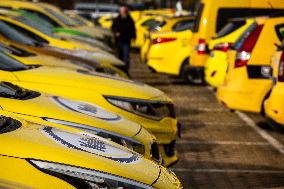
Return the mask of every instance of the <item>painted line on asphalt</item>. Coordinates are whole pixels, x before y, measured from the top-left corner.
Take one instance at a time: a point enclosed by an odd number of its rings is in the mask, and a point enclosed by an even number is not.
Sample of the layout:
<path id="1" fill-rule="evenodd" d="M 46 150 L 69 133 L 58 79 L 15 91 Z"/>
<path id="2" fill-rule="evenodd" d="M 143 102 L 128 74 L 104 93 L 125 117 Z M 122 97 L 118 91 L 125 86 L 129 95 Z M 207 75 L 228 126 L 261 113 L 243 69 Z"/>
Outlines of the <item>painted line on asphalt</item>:
<path id="1" fill-rule="evenodd" d="M 195 169 L 177 168 L 172 168 L 171 170 L 175 172 L 191 172 L 208 173 L 249 173 L 266 174 L 284 174 L 284 170 L 258 170 L 240 169 Z"/>
<path id="2" fill-rule="evenodd" d="M 200 122 L 202 121 L 196 122 L 193 121 L 195 120 L 187 120 L 189 119 L 185 120 L 179 119 L 183 124 L 187 124 L 187 123 L 194 126 L 204 125 L 209 126 L 217 126 L 215 125 L 224 126 L 236 126 L 241 127 L 246 125 L 242 122 L 224 122 L 210 121 Z"/>
<path id="3" fill-rule="evenodd" d="M 244 113 L 237 111 L 235 113 L 249 126 L 253 129 L 264 139 L 272 146 L 277 150 L 283 155 L 284 155 L 284 146 L 277 140 L 268 133 L 265 131 L 259 128 L 255 122 L 249 117 Z"/>
<path id="4" fill-rule="evenodd" d="M 267 142 L 247 142 L 243 141 L 245 142 L 237 141 L 190 141 L 181 140 L 177 141 L 177 144 L 184 144 L 201 145 L 239 145 L 256 146 L 267 146 L 271 144 Z"/>

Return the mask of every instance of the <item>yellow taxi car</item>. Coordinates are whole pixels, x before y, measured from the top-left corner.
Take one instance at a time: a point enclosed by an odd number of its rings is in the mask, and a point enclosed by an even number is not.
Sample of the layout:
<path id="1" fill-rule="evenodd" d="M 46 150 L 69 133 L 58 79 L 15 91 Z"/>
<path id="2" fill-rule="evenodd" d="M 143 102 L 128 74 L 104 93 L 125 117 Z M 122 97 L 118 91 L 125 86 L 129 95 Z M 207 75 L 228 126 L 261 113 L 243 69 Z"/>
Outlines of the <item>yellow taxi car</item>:
<path id="1" fill-rule="evenodd" d="M 206 61 L 209 56 L 208 52 L 208 43 L 223 27 L 232 18 L 261 16 L 265 15 L 276 14 L 283 12 L 284 8 L 284 3 L 278 0 L 244 0 L 240 1 L 230 0 L 220 0 L 216 1 L 208 0 L 200 0 L 197 7 L 197 16 L 193 30 L 193 36 L 191 42 L 191 48 L 189 48 L 190 54 L 188 72 L 189 77 L 188 78 L 190 82 L 195 83 L 204 83 L 204 66 Z"/>
<path id="2" fill-rule="evenodd" d="M 0 51 L 4 52 L 10 55 L 19 61 L 27 65 L 34 65 L 32 66 L 40 65 L 47 66 L 64 67 L 78 69 L 86 69 L 91 71 L 95 71 L 101 73 L 124 78 L 129 78 L 124 72 L 117 68 L 111 65 L 103 64 L 103 65 L 93 61 L 87 61 L 84 59 L 72 56 L 69 54 L 60 53 L 51 51 L 47 51 L 44 49 L 40 49 L 36 47 L 34 49 L 33 47 L 19 44 L 0 38 Z M 19 34 L 14 31 L 9 32 L 15 36 Z M 1 30 L 0 33 L 1 35 Z"/>
<path id="3" fill-rule="evenodd" d="M 278 127 L 283 129 L 284 125 L 284 104 L 282 98 L 283 100 L 284 94 L 284 61 L 283 44 L 278 51 L 275 52 L 272 59 L 272 64 L 271 64 L 273 72 L 273 77 L 272 75 L 273 81 L 273 87 L 269 97 L 265 102 L 264 104 L 264 108 L 265 114 L 268 119 L 268 122 L 273 126 L 278 126 Z M 283 35 L 283 28 L 281 32 Z"/>
<path id="4" fill-rule="evenodd" d="M 24 1 L 10 0 L 6 0 L 8 1 L 0 1 L 0 7 L 8 9 L 19 10 L 23 10 L 36 15 L 40 17 L 45 20 L 54 27 L 71 28 L 87 33 L 98 39 L 102 40 L 106 37 L 110 37 L 111 33 L 101 29 L 101 28 L 90 26 L 81 26 L 79 25 L 74 21 L 58 9 L 55 7 L 49 4 L 43 3 L 36 3 Z"/>
<path id="5" fill-rule="evenodd" d="M 156 23 L 156 25 L 154 25 L 144 33 L 144 42 L 141 48 L 140 53 L 140 57 L 143 63 L 146 61 L 150 43 L 151 41 L 151 33 L 157 32 L 157 31 L 161 32 L 170 31 L 180 31 L 188 29 L 192 27 L 194 22 L 194 17 L 188 16 L 181 16 L 179 17 L 175 17 L 163 18 L 163 20 L 159 22 Z"/>
<path id="6" fill-rule="evenodd" d="M 17 118 L 10 118 L 9 114 L 0 117 L 0 138 L 1 144 L 0 152 L 1 168 L 0 179 L 3 180 L 13 182 L 34 188 L 96 188 L 100 187 L 107 188 L 150 188 L 165 188 L 177 189 L 182 187 L 176 176 L 172 173 L 148 160 L 145 159 L 138 154 L 112 142 L 87 132 L 69 128 L 62 129 L 36 123 Z"/>
<path id="7" fill-rule="evenodd" d="M 205 68 L 204 72 L 205 76 L 205 81 L 213 87 L 217 87 L 223 84 L 228 66 L 227 59 L 228 59 L 227 52 L 230 48 L 232 45 L 247 28 L 254 22 L 253 18 L 248 19 L 244 18 L 239 18 L 237 19 L 233 19 L 221 29 L 218 33 L 216 37 L 209 42 L 208 47 L 210 51 L 210 55 L 207 59 L 205 64 Z"/>
<path id="8" fill-rule="evenodd" d="M 163 160 L 163 164 L 167 166 L 177 161 L 178 159 L 175 147 L 175 141 L 179 134 L 178 123 L 175 115 L 174 106 L 172 100 L 161 91 L 146 85 L 142 83 L 138 83 L 133 81 L 88 71 L 86 70 L 74 70 L 65 68 L 53 67 L 51 68 L 43 66 L 28 66 L 23 64 L 9 56 L 0 52 L 0 79 L 21 86 L 25 88 L 72 99 L 84 101 L 95 104 L 111 112 L 113 112 L 141 125 L 145 128 L 153 133 L 157 139 L 158 146 Z"/>
<path id="9" fill-rule="evenodd" d="M 132 41 L 131 46 L 135 48 L 141 48 L 144 42 L 144 35 L 148 30 L 150 28 L 162 22 L 162 18 L 160 17 L 146 16 L 144 16 L 141 18 L 136 22 L 135 23 L 136 35 L 136 39 Z"/>
<path id="10" fill-rule="evenodd" d="M 157 144 L 154 137 L 138 124 L 127 120 L 120 116 L 103 109 L 95 104 L 88 103 L 46 94 L 22 88 L 11 83 L 1 82 L 0 85 L 0 98 L 2 110 L 7 113 L 13 113 L 15 116 L 27 118 L 39 122 L 43 125 L 49 123 L 56 123 L 70 127 L 84 130 L 115 142 L 145 156 L 147 158 L 158 162 L 160 161 L 160 157 Z"/>
<path id="11" fill-rule="evenodd" d="M 229 66 L 227 75 L 224 84 L 219 87 L 217 93 L 217 97 L 221 103 L 231 109 L 249 111 L 258 113 L 263 112 L 263 104 L 265 100 L 269 95 L 272 88 L 270 60 L 276 48 L 273 43 L 280 43 L 280 37 L 277 33 L 282 29 L 284 21 L 284 17 L 276 17 L 274 18 L 256 18 L 254 22 L 249 27 L 240 37 L 235 43 L 232 48 L 235 50 L 229 50 Z"/>
<path id="12" fill-rule="evenodd" d="M 173 31 L 169 32 L 155 32 L 150 35 L 151 41 L 147 43 L 149 43 L 148 49 L 145 54 L 145 61 L 148 67 L 156 72 L 169 74 L 177 76 L 185 77 L 185 67 L 187 67 L 189 54 L 188 48 L 190 48 L 189 44 L 191 39 L 192 33 L 190 29 L 190 24 L 189 27 L 182 28 L 180 31 L 177 29 Z M 145 51 L 145 49 L 142 50 Z"/>
<path id="13" fill-rule="evenodd" d="M 55 51 L 72 54 L 72 55 L 87 59 L 94 60 L 102 64 L 109 64 L 114 65 L 119 67 L 123 67 L 124 63 L 112 54 L 108 53 L 97 48 L 94 48 L 88 45 L 73 41 L 64 40 L 53 35 L 53 34 L 48 28 L 41 26 L 36 23 L 31 21 L 20 15 L 17 16 L 11 16 L 13 17 L 5 16 L 0 16 L 1 31 L 3 36 L 13 41 L 17 40 L 23 44 L 31 44 L 31 41 L 35 41 L 33 42 L 37 44 L 33 44 L 31 45 L 45 48 L 49 48 Z M 28 38 L 32 39 L 27 41 L 11 35 L 6 31 L 13 29 L 15 30 Z"/>

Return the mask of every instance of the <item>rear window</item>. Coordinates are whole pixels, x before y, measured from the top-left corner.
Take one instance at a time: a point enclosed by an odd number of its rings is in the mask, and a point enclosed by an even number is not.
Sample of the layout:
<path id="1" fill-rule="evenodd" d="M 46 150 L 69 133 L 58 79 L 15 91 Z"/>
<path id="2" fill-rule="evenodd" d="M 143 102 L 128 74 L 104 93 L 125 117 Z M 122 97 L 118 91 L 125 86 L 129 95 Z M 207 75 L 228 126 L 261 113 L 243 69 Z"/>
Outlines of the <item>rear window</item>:
<path id="1" fill-rule="evenodd" d="M 216 30 L 215 32 L 217 33 L 227 24 L 229 20 L 233 18 L 250 17 L 260 16 L 277 15 L 284 15 L 284 9 L 266 9 L 254 8 L 256 9 L 248 8 L 221 8 L 218 10 L 216 26 Z"/>
<path id="2" fill-rule="evenodd" d="M 161 27 L 166 23 L 163 21 L 159 21 L 154 19 L 150 19 L 146 21 L 141 24 L 142 26 L 146 27 L 151 30 L 153 30 L 159 27 Z"/>
<path id="3" fill-rule="evenodd" d="M 233 32 L 241 27 L 247 23 L 243 20 L 244 21 L 239 21 L 231 22 L 227 23 L 217 34 L 217 37 L 215 38 L 218 38 L 228 35 L 228 34 Z"/>
<path id="4" fill-rule="evenodd" d="M 249 27 L 237 40 L 232 47 L 232 49 L 237 50 L 239 50 L 242 46 L 244 42 L 246 39 L 254 29 L 258 26 L 257 23 L 253 23 L 253 24 L 249 26 Z"/>
<path id="5" fill-rule="evenodd" d="M 178 31 L 176 32 L 181 31 L 192 29 L 193 25 L 194 25 L 194 21 L 192 20 L 182 20 L 184 21 L 180 21 L 175 24 L 172 28 L 173 31 Z"/>

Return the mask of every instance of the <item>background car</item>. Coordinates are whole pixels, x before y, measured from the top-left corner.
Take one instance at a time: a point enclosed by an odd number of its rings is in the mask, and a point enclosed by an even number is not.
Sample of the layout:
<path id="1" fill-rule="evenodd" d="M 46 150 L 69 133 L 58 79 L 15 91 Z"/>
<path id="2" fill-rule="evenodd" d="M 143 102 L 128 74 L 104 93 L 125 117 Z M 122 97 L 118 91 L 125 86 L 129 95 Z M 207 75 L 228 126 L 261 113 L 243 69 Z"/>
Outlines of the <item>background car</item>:
<path id="1" fill-rule="evenodd" d="M 283 17 L 275 18 L 256 18 L 254 23 L 252 23 L 248 29 L 243 33 L 233 46 L 229 56 L 229 69 L 224 84 L 218 88 L 217 97 L 221 103 L 231 109 L 249 111 L 258 113 L 263 112 L 263 104 L 265 100 L 269 95 L 272 87 L 270 60 L 273 53 L 276 49 L 274 43 L 280 43 L 282 38 L 279 38 L 278 32 L 283 27 L 284 19 Z"/>
<path id="2" fill-rule="evenodd" d="M 0 178 L 34 187 L 47 188 L 53 187 L 56 188 L 87 188 L 91 186 L 139 188 L 181 188 L 180 183 L 176 176 L 167 171 L 163 168 L 145 159 L 137 154 L 111 142 L 86 132 L 78 131 L 74 129 L 66 129 L 64 130 L 48 126 L 45 126 L 34 123 L 2 116 L 1 119 L 1 133 L 0 138 L 1 144 L 10 144 L 8 145 L 1 145 L 0 151 L 1 165 L 0 163 L 1 171 Z M 147 167 L 147 172 L 144 171 Z"/>
<path id="3" fill-rule="evenodd" d="M 269 123 L 273 126 L 275 126 L 281 130 L 283 131 L 284 125 L 284 101 L 282 100 L 284 96 L 284 57 L 283 48 L 281 45 L 275 53 L 274 53 L 271 64 L 273 72 L 272 81 L 273 79 L 273 86 L 270 95 L 264 104 L 265 114 Z M 283 30 L 280 32 L 283 34 Z M 282 36 L 283 39 L 283 35 L 280 36 Z"/>
<path id="4" fill-rule="evenodd" d="M 240 36 L 254 21 L 254 18 L 247 19 L 245 18 L 239 18 L 237 19 L 233 19 L 221 29 L 216 38 L 214 38 L 209 42 L 208 47 L 210 51 L 210 55 L 206 60 L 204 73 L 206 82 L 212 86 L 217 87 L 223 84 L 225 79 L 226 74 L 228 67 L 228 59 L 227 52 Z"/>
<path id="5" fill-rule="evenodd" d="M 240 1 L 228 0 L 221 0 L 217 1 L 205 0 L 200 0 L 196 10 L 197 12 L 197 18 L 196 18 L 193 30 L 193 36 L 191 42 L 191 48 L 189 48 L 190 53 L 188 74 L 193 76 L 189 78 L 192 83 L 200 84 L 204 82 L 204 68 L 205 62 L 209 56 L 208 52 L 208 43 L 212 38 L 217 36 L 216 35 L 230 19 L 234 18 L 245 17 L 260 16 L 274 14 L 283 14 L 284 5 L 281 1 L 275 0 L 268 0 L 270 1 L 262 0 L 257 1 L 247 0 Z"/>

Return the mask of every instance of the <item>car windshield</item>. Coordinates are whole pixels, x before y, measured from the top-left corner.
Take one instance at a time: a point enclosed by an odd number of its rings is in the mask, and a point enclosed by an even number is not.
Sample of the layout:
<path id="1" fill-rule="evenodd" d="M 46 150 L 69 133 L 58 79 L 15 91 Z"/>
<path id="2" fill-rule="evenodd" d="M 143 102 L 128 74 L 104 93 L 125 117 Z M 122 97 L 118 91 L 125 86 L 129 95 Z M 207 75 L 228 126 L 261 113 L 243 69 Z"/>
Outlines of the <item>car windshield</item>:
<path id="1" fill-rule="evenodd" d="M 53 10 L 47 7 L 43 6 L 41 7 L 50 14 L 54 16 L 59 20 L 65 24 L 66 25 L 71 27 L 76 26 L 76 23 L 74 22 L 63 14 L 62 15 Z"/>
<path id="2" fill-rule="evenodd" d="M 20 62 L 11 57 L 3 52 L 0 52 L 0 70 L 11 71 L 16 71 L 27 70 L 31 68 L 31 67 L 28 66 L 23 64 Z"/>
<path id="3" fill-rule="evenodd" d="M 29 37 L 25 35 L 24 35 L 13 28 L 7 24 L 1 21 L 0 22 L 0 35 L 1 35 L 10 40 L 18 43 L 27 45 L 32 46 L 34 46 L 36 43 L 36 41 Z"/>
<path id="4" fill-rule="evenodd" d="M 52 28 L 47 27 L 45 24 L 41 24 L 40 22 L 36 22 L 31 19 L 28 18 L 23 16 L 18 16 L 14 18 L 13 19 L 20 22 L 33 28 L 50 37 L 55 38 L 57 37 L 52 33 Z"/>

